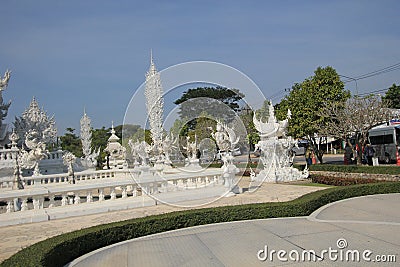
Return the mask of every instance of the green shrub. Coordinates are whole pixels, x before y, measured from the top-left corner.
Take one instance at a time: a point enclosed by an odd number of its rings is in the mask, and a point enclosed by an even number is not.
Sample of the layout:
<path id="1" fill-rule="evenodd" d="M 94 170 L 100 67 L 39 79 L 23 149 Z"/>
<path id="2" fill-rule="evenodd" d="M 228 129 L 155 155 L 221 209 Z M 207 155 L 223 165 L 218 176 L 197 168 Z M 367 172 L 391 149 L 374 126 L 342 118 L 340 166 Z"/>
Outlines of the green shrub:
<path id="1" fill-rule="evenodd" d="M 391 165 L 385 166 L 372 166 L 344 165 L 322 164 L 315 164 L 310 166 L 309 170 L 312 171 L 327 171 L 336 172 L 359 173 L 380 174 L 399 175 L 400 175 L 400 167 Z M 299 167 L 303 166 L 305 165 L 298 165 Z"/>
<path id="2" fill-rule="evenodd" d="M 365 195 L 389 193 L 400 193 L 400 182 L 392 182 L 390 183 L 369 184 L 330 188 L 305 195 L 292 201 L 277 203 L 263 203 L 200 209 L 175 212 L 96 226 L 61 235 L 42 241 L 22 250 L 3 262 L 0 266 L 61 266 L 84 254 L 102 247 L 126 240 L 160 232 L 205 224 L 244 220 L 282 217 L 307 216 L 323 205 L 343 199 Z"/>
<path id="3" fill-rule="evenodd" d="M 315 183 L 323 184 L 337 186 L 346 186 L 358 184 L 364 184 L 373 183 L 386 182 L 383 180 L 374 179 L 368 178 L 347 178 L 339 177 L 341 178 L 336 177 L 321 175 L 315 174 L 311 174 L 313 175 L 310 175 L 312 182 Z"/>

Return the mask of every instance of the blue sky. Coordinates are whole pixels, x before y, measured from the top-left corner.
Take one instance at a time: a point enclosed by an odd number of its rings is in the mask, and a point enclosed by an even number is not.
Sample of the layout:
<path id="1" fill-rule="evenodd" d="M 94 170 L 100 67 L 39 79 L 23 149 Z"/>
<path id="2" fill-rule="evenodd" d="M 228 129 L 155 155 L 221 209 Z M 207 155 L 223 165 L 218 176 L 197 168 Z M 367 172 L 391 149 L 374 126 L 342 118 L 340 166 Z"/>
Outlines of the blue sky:
<path id="1" fill-rule="evenodd" d="M 277 94 L 310 76 L 318 66 L 332 66 L 341 74 L 354 77 L 392 65 L 400 62 L 400 32 L 399 1 L 141 1 L 20 1 L 2 1 L 0 20 L 0 74 L 9 68 L 13 71 L 9 86 L 3 95 L 5 101 L 13 100 L 6 122 L 11 123 L 15 116 L 20 115 L 34 96 L 50 115 L 54 113 L 60 133 L 67 127 L 79 128 L 79 120 L 85 107 L 94 127 L 110 126 L 112 120 L 117 124 L 121 124 L 129 101 L 135 91 L 144 81 L 144 76 L 149 66 L 149 53 L 152 48 L 158 70 L 187 61 L 208 60 L 230 65 L 248 75 L 259 87 L 267 98 Z M 358 89 L 361 93 L 389 87 L 392 83 L 400 83 L 400 70 L 391 72 L 358 81 Z M 348 82 L 345 87 L 355 93 L 355 82 Z"/>

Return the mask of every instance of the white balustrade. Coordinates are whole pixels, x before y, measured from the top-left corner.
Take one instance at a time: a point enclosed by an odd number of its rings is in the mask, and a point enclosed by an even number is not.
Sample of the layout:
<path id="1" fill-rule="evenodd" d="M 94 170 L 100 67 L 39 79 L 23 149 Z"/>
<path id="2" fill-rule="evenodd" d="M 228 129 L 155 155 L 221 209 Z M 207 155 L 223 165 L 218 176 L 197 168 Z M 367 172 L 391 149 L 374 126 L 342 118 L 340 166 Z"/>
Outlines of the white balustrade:
<path id="1" fill-rule="evenodd" d="M 12 213 L 21 213 L 29 211 L 37 211 L 51 209 L 55 209 L 60 210 L 69 207 L 79 207 L 82 205 L 106 205 L 119 199 L 128 201 L 133 198 L 140 197 L 143 193 L 148 194 L 168 194 L 168 192 L 173 192 L 206 187 L 212 187 L 218 184 L 223 185 L 221 170 L 217 169 L 203 173 L 184 173 L 166 174 L 161 177 L 157 175 L 148 174 L 134 179 L 132 174 L 127 170 L 106 170 L 76 173 L 75 178 L 76 184 L 70 183 L 66 174 L 48 175 L 44 175 L 32 177 L 25 177 L 26 189 L 18 190 L 4 190 L 0 191 L 0 201 L 6 203 L 5 213 L 0 214 L 0 216 L 6 216 Z"/>

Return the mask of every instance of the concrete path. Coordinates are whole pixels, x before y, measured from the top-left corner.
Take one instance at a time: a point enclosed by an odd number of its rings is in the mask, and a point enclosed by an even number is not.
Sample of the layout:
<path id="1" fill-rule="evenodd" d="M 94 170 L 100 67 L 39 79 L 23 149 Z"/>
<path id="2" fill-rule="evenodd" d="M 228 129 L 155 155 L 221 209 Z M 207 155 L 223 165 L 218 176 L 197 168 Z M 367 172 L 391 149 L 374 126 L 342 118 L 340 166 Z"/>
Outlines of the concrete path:
<path id="1" fill-rule="evenodd" d="M 151 215 L 183 210 L 188 208 L 166 205 L 151 206 L 92 215 L 53 220 L 42 222 L 19 225 L 0 227 L 0 234 L 1 238 L 0 249 L 0 261 L 4 260 L 23 248 L 53 236 L 96 225 L 131 219 Z M 248 192 L 231 197 L 218 199 L 212 198 L 208 201 L 205 199 L 180 202 L 179 204 L 185 206 L 192 206 L 196 208 L 209 207 L 255 203 L 287 201 L 311 192 L 324 189 L 324 187 L 307 186 L 283 184 L 263 184 L 260 188 L 252 193 Z M 249 185 L 248 176 L 241 180 L 241 187 L 244 188 Z M 195 205 L 211 202 L 206 205 L 197 206 Z"/>
<path id="2" fill-rule="evenodd" d="M 365 265 L 374 266 L 399 266 L 400 256 L 400 194 L 368 196 L 340 201 L 321 208 L 308 217 L 271 219 L 215 224 L 196 227 L 167 232 L 128 241 L 104 248 L 86 255 L 73 262 L 70 266 L 283 266 L 287 265 L 306 266 L 357 266 Z"/>

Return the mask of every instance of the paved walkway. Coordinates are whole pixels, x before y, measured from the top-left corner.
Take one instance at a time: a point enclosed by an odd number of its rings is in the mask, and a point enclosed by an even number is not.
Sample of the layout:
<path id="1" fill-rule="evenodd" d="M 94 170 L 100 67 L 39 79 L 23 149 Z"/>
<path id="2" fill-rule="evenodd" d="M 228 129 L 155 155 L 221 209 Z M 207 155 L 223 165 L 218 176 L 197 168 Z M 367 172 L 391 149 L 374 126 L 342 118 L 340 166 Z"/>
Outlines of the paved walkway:
<path id="1" fill-rule="evenodd" d="M 0 227 L 0 234 L 1 238 L 0 249 L 0 261 L 4 260 L 23 248 L 53 236 L 96 225 L 135 218 L 181 210 L 189 209 L 180 207 L 164 205 L 159 205 L 141 208 L 83 216 L 53 220 L 37 223 Z M 232 197 L 224 198 L 214 201 L 216 199 L 210 199 L 211 203 L 201 207 L 212 207 L 253 203 L 270 202 L 287 201 L 313 191 L 324 189 L 323 187 L 316 187 L 282 184 L 263 184 L 259 189 L 252 193 L 248 192 L 238 195 Z M 189 206 L 199 204 L 195 201 L 188 201 L 180 204 Z M 241 187 L 245 188 L 250 182 L 243 178 Z M 208 202 L 203 199 L 201 203 Z"/>
<path id="2" fill-rule="evenodd" d="M 195 227 L 167 232 L 123 242 L 91 253 L 74 262 L 71 266 L 280 266 L 284 265 L 311 266 L 359 266 L 363 265 L 378 266 L 399 266 L 400 256 L 400 193 L 389 195 L 377 195 L 350 199 L 337 202 L 321 208 L 308 217 L 271 219 L 215 224 Z M 314 255 L 323 256 L 324 260 L 313 263 Z M 377 262 L 384 259 L 391 262 Z"/>

